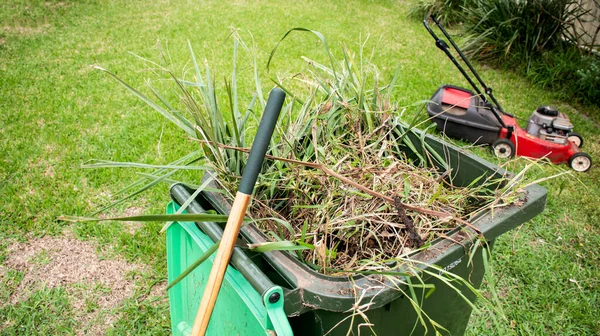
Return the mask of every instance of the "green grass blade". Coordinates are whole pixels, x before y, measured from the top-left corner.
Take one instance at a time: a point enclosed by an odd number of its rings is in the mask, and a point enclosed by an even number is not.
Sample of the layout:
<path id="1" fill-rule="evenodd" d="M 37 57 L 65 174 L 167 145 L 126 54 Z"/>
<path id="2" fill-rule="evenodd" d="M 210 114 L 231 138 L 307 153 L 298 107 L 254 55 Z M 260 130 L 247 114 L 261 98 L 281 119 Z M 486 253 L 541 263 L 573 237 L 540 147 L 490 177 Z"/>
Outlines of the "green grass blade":
<path id="1" fill-rule="evenodd" d="M 190 129 L 194 129 L 194 126 L 180 113 L 169 103 L 167 99 L 166 99 L 151 85 L 149 81 L 148 82 L 148 86 L 157 99 L 164 105 L 168 108 L 168 109 L 173 115 Z"/>
<path id="2" fill-rule="evenodd" d="M 161 114 L 170 121 L 172 122 L 186 132 L 189 136 L 196 137 L 196 134 L 194 130 L 188 126 L 190 122 L 184 122 L 180 120 L 170 112 L 166 110 L 158 105 L 153 101 L 137 90 L 132 87 L 122 80 L 117 76 L 111 72 L 99 66 L 95 65 L 92 68 L 100 70 L 106 73 L 112 77 L 123 86 L 132 93 L 136 96 Z"/>
<path id="3" fill-rule="evenodd" d="M 198 64 L 190 41 L 188 39 L 188 47 L 193 64 L 196 76 L 196 79 L 198 87 L 206 87 L 206 84 L 204 83 L 202 79 L 202 75 L 200 71 L 200 68 Z"/>
<path id="4" fill-rule="evenodd" d="M 180 183 L 184 184 L 188 187 L 194 189 L 198 188 L 200 186 L 186 181 L 177 180 L 168 178 L 164 178 L 160 181 L 171 185 L 173 184 Z M 141 181 L 152 180 L 156 179 L 156 175 L 140 172 L 136 172 L 136 174 L 142 177 Z M 212 188 L 212 190 L 205 189 L 208 191 L 215 192 L 219 192 L 216 188 Z"/>
<path id="5" fill-rule="evenodd" d="M 81 165 L 81 168 L 87 168 L 85 169 L 94 168 L 135 168 L 158 169 L 162 169 L 191 170 L 201 170 L 203 171 L 211 169 L 211 167 L 205 166 L 178 165 L 154 165 L 141 163 L 131 162 L 118 162 L 105 160 L 95 159 L 89 161 L 86 163 Z"/>
<path id="6" fill-rule="evenodd" d="M 157 178 L 168 171 L 170 169 L 158 169 L 158 170 L 149 174 L 139 174 L 146 177 L 141 179 L 140 179 L 128 185 L 116 192 L 116 194 L 121 194 L 127 191 L 135 188 L 143 184 L 148 178 L 153 179 Z M 168 164 L 173 166 L 188 165 L 192 164 L 199 161 L 202 157 L 203 150 L 197 150 L 182 157 Z M 165 181 L 172 181 L 171 179 L 165 179 Z"/>
<path id="7" fill-rule="evenodd" d="M 239 110 L 238 92 L 237 81 L 237 74 L 238 52 L 238 48 L 239 40 L 234 38 L 233 57 L 233 66 L 231 78 L 231 86 L 232 116 L 232 120 L 234 127 L 234 133 L 236 137 L 236 141 L 237 145 L 241 147 L 242 143 L 240 137 L 240 128 L 244 126 L 239 123 L 241 119 L 241 114 Z"/>
<path id="8" fill-rule="evenodd" d="M 208 175 L 210 176 L 201 186 L 196 189 L 180 207 L 176 212 L 175 214 L 180 214 L 184 212 L 187 208 L 206 187 L 214 180 L 212 175 Z M 162 228 L 160 232 L 162 233 L 165 232 L 172 223 L 173 222 L 167 222 Z"/>
<path id="9" fill-rule="evenodd" d="M 208 214 L 154 214 L 150 215 L 142 215 L 118 217 L 101 218 L 70 216 L 60 216 L 59 219 L 63 221 L 74 222 L 89 222 L 112 221 L 134 221 L 147 222 L 170 221 L 195 222 L 227 222 L 228 215 Z"/>
<path id="10" fill-rule="evenodd" d="M 185 270 L 167 286 L 167 291 L 168 290 L 177 284 L 182 280 L 190 273 L 209 258 L 215 251 L 217 251 L 220 244 L 220 240 L 214 244 L 195 261 Z"/>
<path id="11" fill-rule="evenodd" d="M 269 242 L 254 244 L 249 244 L 248 246 L 251 251 L 262 253 L 272 251 L 286 251 L 305 250 L 310 248 L 304 245 L 299 245 L 287 240 L 273 242 Z"/>
<path id="12" fill-rule="evenodd" d="M 270 218 L 266 218 L 256 219 L 252 220 L 251 222 L 255 223 L 266 220 L 274 221 L 282 226 L 287 229 L 291 236 L 292 237 L 294 237 L 294 230 L 290 223 L 282 219 L 273 217 L 268 217 Z"/>
<path id="13" fill-rule="evenodd" d="M 297 27 L 291 29 L 285 33 L 283 37 L 278 42 L 271 52 L 268 59 L 266 69 L 269 70 L 272 59 L 280 43 L 290 34 L 295 31 L 306 32 L 312 33 L 320 39 L 324 46 L 325 50 L 330 62 L 331 68 L 333 72 L 335 78 L 337 78 L 337 75 L 335 71 L 335 65 L 332 54 L 329 50 L 328 45 L 324 36 L 320 32 L 301 27 Z"/>
<path id="14" fill-rule="evenodd" d="M 97 214 L 113 207 L 124 202 L 129 199 L 145 191 L 162 182 L 167 178 L 177 172 L 177 170 L 173 170 L 161 176 L 156 178 L 151 182 L 146 184 L 132 193 L 108 205 L 93 213 L 92 216 Z"/>

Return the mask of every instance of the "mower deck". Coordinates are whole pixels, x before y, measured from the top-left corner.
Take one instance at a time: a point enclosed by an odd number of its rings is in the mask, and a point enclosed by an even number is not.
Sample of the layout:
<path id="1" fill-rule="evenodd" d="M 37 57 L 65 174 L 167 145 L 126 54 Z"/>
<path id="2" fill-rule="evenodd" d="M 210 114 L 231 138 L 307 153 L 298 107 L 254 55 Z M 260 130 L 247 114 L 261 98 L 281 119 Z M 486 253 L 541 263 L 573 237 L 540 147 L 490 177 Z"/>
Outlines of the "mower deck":
<path id="1" fill-rule="evenodd" d="M 501 128 L 501 126 L 492 113 L 473 92 L 465 89 L 450 85 L 444 85 L 436 91 L 427 106 L 428 114 L 437 125 L 438 129 L 449 137 L 462 139 L 477 144 L 491 144 L 498 138 Z"/>
<path id="2" fill-rule="evenodd" d="M 532 136 L 519 126 L 515 118 L 506 114 L 501 115 L 504 124 L 514 127 L 509 139 L 508 128 L 502 127 L 493 114 L 490 108 L 486 106 L 482 100 L 470 90 L 451 85 L 443 85 L 435 92 L 427 106 L 428 114 L 437 125 L 438 130 L 452 138 L 462 139 L 475 144 L 494 144 L 499 139 L 507 139 L 514 144 L 514 152 L 510 156 L 516 155 L 533 158 L 547 158 L 555 164 L 567 163 L 572 156 L 582 151 L 573 143 L 567 140 L 565 144 L 554 143 Z"/>

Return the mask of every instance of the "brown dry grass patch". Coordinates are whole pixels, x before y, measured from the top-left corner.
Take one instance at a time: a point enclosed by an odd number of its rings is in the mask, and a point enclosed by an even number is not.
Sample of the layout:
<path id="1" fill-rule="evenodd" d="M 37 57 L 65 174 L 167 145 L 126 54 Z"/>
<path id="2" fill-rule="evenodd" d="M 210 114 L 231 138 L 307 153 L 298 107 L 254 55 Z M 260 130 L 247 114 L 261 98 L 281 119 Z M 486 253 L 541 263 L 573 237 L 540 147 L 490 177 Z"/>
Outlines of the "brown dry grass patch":
<path id="1" fill-rule="evenodd" d="M 19 242 L 11 244 L 7 251 L 7 258 L 4 264 L 5 268 L 24 272 L 24 278 L 15 289 L 6 304 L 14 304 L 24 301 L 37 289 L 64 287 L 69 294 L 71 305 L 81 328 L 77 333 L 81 334 L 102 335 L 120 317 L 114 313 L 125 300 L 133 295 L 136 288 L 136 281 L 141 273 L 147 271 L 145 266 L 129 263 L 118 256 L 110 259 L 101 257 L 97 252 L 99 246 L 92 242 L 79 240 L 69 233 L 61 237 L 47 237 L 32 239 L 26 242 Z M 155 287 L 150 294 L 156 296 L 164 295 L 164 291 L 159 290 L 165 286 L 160 285 Z"/>

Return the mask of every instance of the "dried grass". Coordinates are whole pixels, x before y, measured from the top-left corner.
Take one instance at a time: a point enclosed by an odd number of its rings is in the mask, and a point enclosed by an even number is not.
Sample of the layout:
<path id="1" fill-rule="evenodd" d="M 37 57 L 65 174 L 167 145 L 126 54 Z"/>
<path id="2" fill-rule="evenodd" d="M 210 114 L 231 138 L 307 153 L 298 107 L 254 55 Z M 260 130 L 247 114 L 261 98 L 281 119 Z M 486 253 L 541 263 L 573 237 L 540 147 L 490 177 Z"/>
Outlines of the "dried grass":
<path id="1" fill-rule="evenodd" d="M 341 144 L 327 146 L 321 149 L 317 166 L 332 167 L 327 169 L 317 169 L 287 162 L 283 179 L 268 181 L 263 189 L 275 182 L 280 197 L 266 199 L 259 194 L 251 209 L 253 218 L 277 218 L 277 220 L 259 220 L 255 224 L 275 240 L 290 240 L 309 247 L 298 256 L 325 274 L 380 268 L 391 260 L 410 253 L 424 244 L 446 235 L 460 224 L 452 218 L 467 218 L 472 211 L 482 206 L 487 200 L 479 196 L 480 188 L 455 188 L 446 181 L 447 172 L 441 172 L 434 168 L 417 165 L 395 149 L 396 138 L 390 137 L 393 127 L 392 123 L 385 123 L 377 132 L 363 137 L 360 129 L 354 128 Z M 410 210 L 414 208 L 425 208 L 432 213 L 445 213 L 446 217 Z M 326 173 L 335 170 L 335 174 L 352 181 L 352 185 L 331 174 Z M 371 190 L 383 197 L 378 197 L 365 193 L 361 189 Z M 289 222 L 292 230 L 285 230 L 281 220 Z M 348 125 L 357 123 L 349 117 Z M 389 202 L 396 197 L 400 202 Z"/>

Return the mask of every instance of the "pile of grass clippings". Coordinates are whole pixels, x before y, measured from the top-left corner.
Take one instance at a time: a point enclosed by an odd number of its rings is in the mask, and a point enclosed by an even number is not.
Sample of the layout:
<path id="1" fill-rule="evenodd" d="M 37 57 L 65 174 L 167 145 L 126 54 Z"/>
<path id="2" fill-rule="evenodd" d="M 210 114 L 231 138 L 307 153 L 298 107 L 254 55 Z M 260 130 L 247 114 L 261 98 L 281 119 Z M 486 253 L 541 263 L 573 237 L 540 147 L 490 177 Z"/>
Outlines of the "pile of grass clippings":
<path id="1" fill-rule="evenodd" d="M 362 134 L 361 130 L 355 129 L 347 133 L 343 143 L 328 143 L 321 152 L 318 162 L 362 187 L 398 200 L 391 204 L 388 199 L 373 196 L 319 169 L 315 169 L 301 164 L 287 163 L 286 176 L 277 182 L 275 188 L 280 191 L 280 197 L 266 199 L 259 196 L 252 208 L 252 217 L 257 218 L 276 218 L 276 220 L 261 220 L 255 224 L 275 240 L 289 240 L 307 248 L 299 255 L 306 262 L 325 273 L 331 273 L 380 268 L 393 259 L 411 252 L 455 229 L 459 223 L 447 217 L 431 216 L 406 209 L 404 204 L 425 208 L 460 218 L 467 218 L 471 211 L 487 201 L 478 195 L 480 189 L 458 188 L 451 186 L 446 179 L 447 174 L 434 168 L 417 165 L 397 150 L 396 139 L 391 135 L 396 127 L 390 122 L 371 135 Z M 348 113 L 349 124 L 357 125 Z M 290 225 L 281 225 L 283 220 Z"/>

